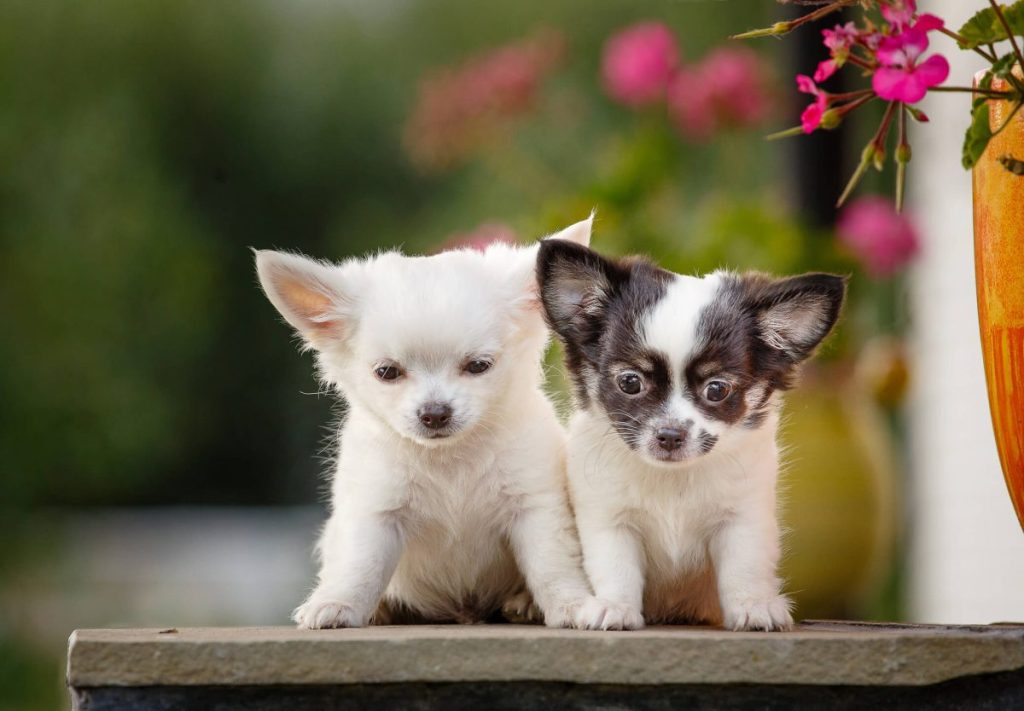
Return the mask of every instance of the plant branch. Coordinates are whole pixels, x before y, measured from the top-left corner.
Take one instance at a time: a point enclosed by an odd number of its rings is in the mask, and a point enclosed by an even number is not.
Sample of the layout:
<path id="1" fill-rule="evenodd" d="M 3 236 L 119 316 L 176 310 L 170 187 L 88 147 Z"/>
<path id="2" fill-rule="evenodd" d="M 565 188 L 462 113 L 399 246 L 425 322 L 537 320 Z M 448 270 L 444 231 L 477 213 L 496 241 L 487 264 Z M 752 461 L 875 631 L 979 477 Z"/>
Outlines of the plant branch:
<path id="1" fill-rule="evenodd" d="M 961 45 L 965 45 L 969 42 L 963 36 L 942 26 L 938 31 L 955 40 Z M 995 62 L 997 59 L 994 49 L 989 53 L 979 47 L 974 47 L 971 49 L 991 63 Z"/>
<path id="2" fill-rule="evenodd" d="M 900 104 L 898 122 L 898 143 L 896 154 L 897 173 L 896 178 L 896 192 L 895 205 L 897 213 L 902 212 L 904 200 L 904 194 L 906 170 L 906 166 L 911 157 L 911 152 L 907 137 L 907 130 L 906 119 L 907 113 L 905 104 Z"/>
<path id="3" fill-rule="evenodd" d="M 765 36 L 782 36 L 803 25 L 819 19 L 850 5 L 860 2 L 860 0 L 835 0 L 792 21 L 777 22 L 770 28 L 755 30 L 731 36 L 730 39 L 748 39 Z"/>
<path id="4" fill-rule="evenodd" d="M 1005 30 L 1019 65 L 1024 69 L 1024 55 L 1018 45 L 1014 34 L 1005 16 L 1002 11 L 1002 8 L 996 0 L 988 0 L 994 12 Z"/>
<path id="5" fill-rule="evenodd" d="M 928 88 L 928 91 L 945 92 L 972 93 L 978 94 L 994 98 L 1008 98 L 1016 95 L 1012 92 L 966 87 L 954 87 L 936 86 Z"/>

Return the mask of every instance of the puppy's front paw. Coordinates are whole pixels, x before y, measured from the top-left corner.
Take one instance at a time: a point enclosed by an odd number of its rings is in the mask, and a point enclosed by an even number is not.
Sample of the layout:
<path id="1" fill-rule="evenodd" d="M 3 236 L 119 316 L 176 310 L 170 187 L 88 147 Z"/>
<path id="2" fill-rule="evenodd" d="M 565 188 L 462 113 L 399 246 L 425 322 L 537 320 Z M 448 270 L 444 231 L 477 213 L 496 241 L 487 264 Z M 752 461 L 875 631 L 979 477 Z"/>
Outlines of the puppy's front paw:
<path id="1" fill-rule="evenodd" d="M 590 597 L 579 606 L 574 619 L 574 626 L 581 629 L 602 630 L 631 630 L 642 629 L 645 625 L 642 613 L 631 606 L 594 597 Z"/>
<path id="2" fill-rule="evenodd" d="M 503 618 L 509 622 L 520 624 L 538 624 L 544 622 L 544 616 L 529 591 L 525 590 L 512 596 L 503 604 L 501 612 Z"/>
<path id="3" fill-rule="evenodd" d="M 315 595 L 294 610 L 292 617 L 300 629 L 317 629 L 355 627 L 365 626 L 365 619 L 351 606 L 341 602 L 320 598 Z"/>
<path id="4" fill-rule="evenodd" d="M 790 611 L 791 604 L 788 598 L 782 595 L 767 598 L 737 597 L 726 600 L 723 605 L 724 626 L 735 631 L 748 630 L 779 631 L 792 629 L 793 621 Z"/>

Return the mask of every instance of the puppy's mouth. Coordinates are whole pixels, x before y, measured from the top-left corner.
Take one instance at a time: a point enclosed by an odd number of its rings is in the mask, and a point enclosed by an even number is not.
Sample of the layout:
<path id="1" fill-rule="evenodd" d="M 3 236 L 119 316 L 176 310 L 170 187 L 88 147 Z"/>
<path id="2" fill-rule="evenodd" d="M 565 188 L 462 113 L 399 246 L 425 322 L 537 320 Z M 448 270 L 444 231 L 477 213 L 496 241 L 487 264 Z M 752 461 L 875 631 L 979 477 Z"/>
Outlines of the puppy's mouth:
<path id="1" fill-rule="evenodd" d="M 655 430 L 637 448 L 639 454 L 652 463 L 671 466 L 691 463 L 700 459 L 712 451 L 717 443 L 718 437 L 703 431 L 698 433 L 684 432 L 674 438 L 667 441 L 665 433 L 659 430 Z"/>
<path id="2" fill-rule="evenodd" d="M 423 444 L 430 446 L 436 446 L 445 444 L 453 440 L 458 439 L 458 436 L 464 432 L 465 428 L 459 424 L 455 424 L 441 429 L 432 429 L 420 426 L 415 428 L 412 435 L 415 440 Z"/>

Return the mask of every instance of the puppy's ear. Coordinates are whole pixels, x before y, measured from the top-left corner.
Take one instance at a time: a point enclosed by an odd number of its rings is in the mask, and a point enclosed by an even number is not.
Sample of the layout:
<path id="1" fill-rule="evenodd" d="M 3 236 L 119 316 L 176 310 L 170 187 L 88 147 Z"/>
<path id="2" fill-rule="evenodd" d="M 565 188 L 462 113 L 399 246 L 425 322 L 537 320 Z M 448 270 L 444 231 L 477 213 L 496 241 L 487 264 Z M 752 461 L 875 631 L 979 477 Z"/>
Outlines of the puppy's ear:
<path id="1" fill-rule="evenodd" d="M 756 279 L 748 293 L 747 306 L 755 315 L 761 340 L 770 347 L 782 352 L 791 362 L 797 363 L 809 357 L 834 326 L 840 313 L 846 290 L 846 278 L 824 273 L 810 273 L 794 277 L 775 280 Z"/>
<path id="2" fill-rule="evenodd" d="M 571 242 L 585 247 L 589 245 L 591 238 L 593 223 L 596 213 L 595 209 L 586 219 L 573 224 L 543 239 L 546 240 L 562 240 Z"/>
<path id="3" fill-rule="evenodd" d="M 353 298 L 342 289 L 335 268 L 303 256 L 267 250 L 259 250 L 255 252 L 257 271 L 261 286 L 267 297 L 289 324 L 293 326 L 309 345 L 318 348 L 331 341 L 340 341 L 348 331 L 353 312 Z"/>
<path id="4" fill-rule="evenodd" d="M 590 340 L 596 324 L 601 321 L 608 304 L 614 284 L 618 282 L 618 267 L 587 247 L 564 240 L 547 239 L 541 243 L 537 261 L 537 278 L 543 307 L 550 326 L 563 340 L 583 346 Z"/>
<path id="5" fill-rule="evenodd" d="M 487 247 L 483 255 L 500 270 L 504 278 L 511 287 L 510 303 L 524 306 L 523 313 L 535 312 L 541 308 L 536 277 L 537 256 L 540 245 L 545 242 L 556 241 L 586 246 L 589 242 L 595 213 L 593 211 L 589 217 L 526 247 L 521 247 L 497 243 Z"/>

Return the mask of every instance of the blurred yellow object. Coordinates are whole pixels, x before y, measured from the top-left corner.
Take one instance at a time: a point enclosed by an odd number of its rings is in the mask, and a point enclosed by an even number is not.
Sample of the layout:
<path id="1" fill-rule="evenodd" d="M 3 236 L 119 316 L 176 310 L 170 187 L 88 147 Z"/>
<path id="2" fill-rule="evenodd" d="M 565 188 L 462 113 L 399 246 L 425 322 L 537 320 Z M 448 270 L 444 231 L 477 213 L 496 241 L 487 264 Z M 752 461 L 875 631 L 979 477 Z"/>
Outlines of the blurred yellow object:
<path id="1" fill-rule="evenodd" d="M 863 616 L 868 603 L 877 596 L 890 571 L 896 532 L 895 520 L 897 483 L 893 442 L 879 411 L 847 365 L 840 363 L 809 370 L 801 386 L 788 395 L 781 440 L 787 449 L 781 483 L 782 521 L 788 532 L 784 540 L 783 577 L 797 605 L 798 618 L 842 618 Z"/>
<path id="2" fill-rule="evenodd" d="M 878 404 L 886 408 L 895 409 L 902 404 L 908 388 L 910 377 L 910 371 L 905 345 L 899 338 L 888 336 L 881 336 L 872 339 L 862 348 L 856 364 L 856 380 L 864 386 Z"/>

